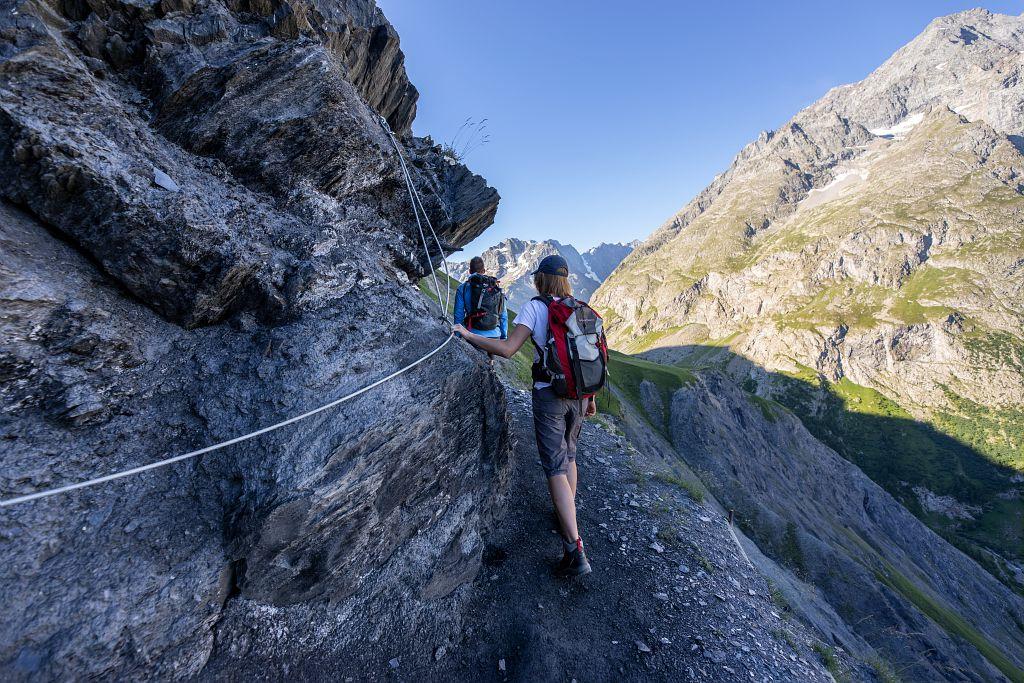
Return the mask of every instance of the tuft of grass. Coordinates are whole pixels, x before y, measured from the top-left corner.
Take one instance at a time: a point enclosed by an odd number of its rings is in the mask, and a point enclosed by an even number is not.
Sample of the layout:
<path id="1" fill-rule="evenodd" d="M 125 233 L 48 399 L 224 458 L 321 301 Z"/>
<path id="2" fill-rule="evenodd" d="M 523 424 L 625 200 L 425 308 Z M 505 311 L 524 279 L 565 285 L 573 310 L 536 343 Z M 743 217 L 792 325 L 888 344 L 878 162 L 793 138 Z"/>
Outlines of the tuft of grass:
<path id="1" fill-rule="evenodd" d="M 878 654 L 869 658 L 866 662 L 874 671 L 880 683 L 902 683 L 902 682 L 892 665 Z"/>
<path id="2" fill-rule="evenodd" d="M 648 482 L 648 476 L 636 462 L 632 457 L 627 460 L 626 465 L 629 470 L 634 483 L 641 489 L 645 487 Z"/>
<path id="3" fill-rule="evenodd" d="M 681 535 L 677 527 L 672 524 L 667 524 L 664 526 L 660 527 L 656 535 L 657 538 L 667 545 L 675 546 L 679 544 L 681 540 Z"/>
<path id="4" fill-rule="evenodd" d="M 804 577 L 807 573 L 806 563 L 799 540 L 795 523 L 789 522 L 784 533 L 780 550 L 781 557 L 783 563 L 795 571 L 798 576 Z"/>
<path id="5" fill-rule="evenodd" d="M 839 679 L 843 673 L 838 659 L 836 656 L 834 648 L 819 642 L 815 642 L 811 647 L 819 657 L 826 669 L 834 678 Z"/>
<path id="6" fill-rule="evenodd" d="M 784 617 L 788 618 L 792 611 L 792 607 L 784 595 L 775 582 L 769 579 L 768 581 L 770 598 L 775 606 Z"/>
<path id="7" fill-rule="evenodd" d="M 489 143 L 490 139 L 486 117 L 476 121 L 471 117 L 467 117 L 463 122 L 452 139 L 442 144 L 442 154 L 458 162 L 463 162 L 469 154 L 484 145 Z"/>
<path id="8" fill-rule="evenodd" d="M 656 479 L 664 483 L 678 487 L 684 490 L 692 500 L 699 504 L 704 502 L 704 494 L 700 485 L 686 478 L 679 471 L 671 471 L 667 472 L 660 472 L 655 475 Z"/>
<path id="9" fill-rule="evenodd" d="M 774 633 L 778 639 L 786 642 L 789 647 L 795 651 L 798 651 L 798 647 L 796 642 L 791 633 L 788 630 L 784 629 L 776 629 Z"/>
<path id="10" fill-rule="evenodd" d="M 664 502 L 659 500 L 652 505 L 651 510 L 654 514 L 660 517 L 664 517 L 669 515 L 672 513 L 672 509 L 669 505 Z"/>

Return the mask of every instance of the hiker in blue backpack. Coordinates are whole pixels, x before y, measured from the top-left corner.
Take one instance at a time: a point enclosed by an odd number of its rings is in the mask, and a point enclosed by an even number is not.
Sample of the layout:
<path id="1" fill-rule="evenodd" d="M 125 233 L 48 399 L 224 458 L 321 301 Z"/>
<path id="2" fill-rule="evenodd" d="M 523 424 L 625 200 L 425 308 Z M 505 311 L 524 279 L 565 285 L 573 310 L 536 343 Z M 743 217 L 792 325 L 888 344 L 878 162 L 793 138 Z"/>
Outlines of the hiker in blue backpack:
<path id="1" fill-rule="evenodd" d="M 603 386 L 607 375 L 607 347 L 601 318 L 585 303 L 572 298 L 567 261 L 560 256 L 552 254 L 542 260 L 533 275 L 538 294 L 519 311 L 513 330 L 507 340 L 479 337 L 457 323 L 453 332 L 473 345 L 493 355 L 510 358 L 530 339 L 535 344 L 532 398 L 536 443 L 562 534 L 563 556 L 555 570 L 561 576 L 583 575 L 591 571 L 577 524 L 575 500 L 578 478 L 576 459 L 577 444 L 584 418 L 596 414 L 595 392 Z"/>
<path id="2" fill-rule="evenodd" d="M 503 293 L 497 280 L 487 275 L 483 259 L 478 255 L 470 260 L 469 266 L 470 274 L 466 281 L 460 284 L 455 294 L 454 320 L 476 335 L 489 338 L 507 339 L 507 331 L 508 317 Z"/>

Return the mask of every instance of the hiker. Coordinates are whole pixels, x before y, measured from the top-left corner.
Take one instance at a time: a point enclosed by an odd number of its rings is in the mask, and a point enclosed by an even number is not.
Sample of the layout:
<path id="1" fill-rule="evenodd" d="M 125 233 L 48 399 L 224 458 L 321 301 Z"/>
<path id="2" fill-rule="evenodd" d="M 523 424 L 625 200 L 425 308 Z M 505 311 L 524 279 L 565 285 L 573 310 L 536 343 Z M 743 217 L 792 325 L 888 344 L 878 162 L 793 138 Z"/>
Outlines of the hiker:
<path id="1" fill-rule="evenodd" d="M 576 459 L 577 443 L 584 418 L 596 414 L 595 392 L 603 386 L 606 377 L 607 351 L 601 319 L 589 306 L 572 298 L 568 264 L 562 256 L 552 255 L 542 260 L 532 275 L 538 294 L 519 311 L 514 328 L 506 341 L 472 335 L 461 325 L 455 324 L 453 332 L 471 344 L 491 354 L 511 358 L 529 338 L 535 346 L 532 400 L 536 442 L 554 508 L 561 528 L 563 555 L 555 570 L 561 576 L 583 575 L 591 571 L 577 525 L 575 499 L 578 481 Z"/>
<path id="2" fill-rule="evenodd" d="M 455 299 L 454 320 L 476 335 L 488 338 L 507 339 L 507 325 L 508 317 L 503 293 L 496 279 L 487 275 L 483 259 L 479 256 L 474 256 L 469 263 L 470 276 L 457 289 Z"/>

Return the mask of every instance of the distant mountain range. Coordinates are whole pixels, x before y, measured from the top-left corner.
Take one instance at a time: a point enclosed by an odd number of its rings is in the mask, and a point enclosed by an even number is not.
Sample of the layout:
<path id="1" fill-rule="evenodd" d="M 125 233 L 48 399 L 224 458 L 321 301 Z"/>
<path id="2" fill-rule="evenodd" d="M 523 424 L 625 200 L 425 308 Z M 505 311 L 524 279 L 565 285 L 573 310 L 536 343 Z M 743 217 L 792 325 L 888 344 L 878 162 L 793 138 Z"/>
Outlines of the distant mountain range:
<path id="1" fill-rule="evenodd" d="M 555 254 L 561 255 L 568 262 L 574 295 L 579 299 L 587 301 L 624 258 L 630 254 L 637 243 L 603 243 L 581 253 L 575 247 L 553 240 L 537 241 L 509 238 L 481 253 L 488 273 L 502 281 L 511 309 L 517 310 L 535 295 L 531 274 L 543 257 Z M 461 281 L 469 275 L 468 259 L 463 262 L 450 263 L 452 276 Z"/>

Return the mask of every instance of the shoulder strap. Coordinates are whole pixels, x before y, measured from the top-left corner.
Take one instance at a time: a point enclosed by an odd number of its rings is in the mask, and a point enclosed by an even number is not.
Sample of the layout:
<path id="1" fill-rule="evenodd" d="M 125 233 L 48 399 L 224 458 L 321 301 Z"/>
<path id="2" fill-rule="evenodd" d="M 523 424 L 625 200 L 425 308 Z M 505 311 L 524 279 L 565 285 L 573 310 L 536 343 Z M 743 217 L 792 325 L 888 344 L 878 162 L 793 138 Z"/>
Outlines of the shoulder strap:
<path id="1" fill-rule="evenodd" d="M 547 307 L 554 299 L 548 295 L 539 295 L 532 297 L 530 301 L 537 301 L 543 304 Z M 544 358 L 544 351 L 540 345 L 535 340 L 531 331 L 530 339 L 537 351 L 540 358 Z"/>

